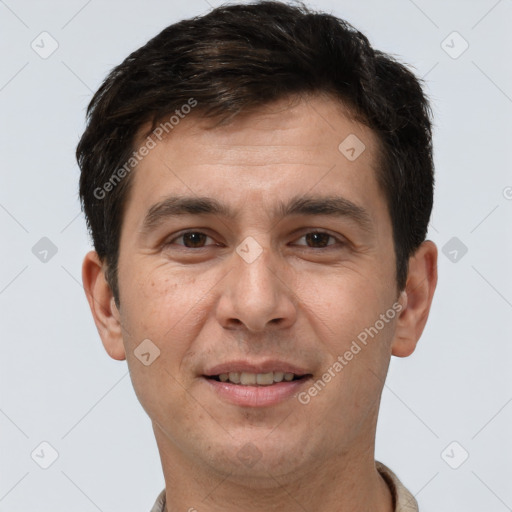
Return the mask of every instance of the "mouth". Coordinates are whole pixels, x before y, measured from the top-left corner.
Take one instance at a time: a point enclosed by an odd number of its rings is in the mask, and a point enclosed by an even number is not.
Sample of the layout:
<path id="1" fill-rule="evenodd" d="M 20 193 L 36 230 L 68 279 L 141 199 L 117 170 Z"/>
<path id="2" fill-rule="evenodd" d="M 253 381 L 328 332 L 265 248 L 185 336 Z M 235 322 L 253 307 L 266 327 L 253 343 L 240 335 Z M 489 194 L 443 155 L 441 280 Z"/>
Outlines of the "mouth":
<path id="1" fill-rule="evenodd" d="M 242 361 L 235 361 L 214 366 L 201 375 L 203 382 L 208 385 L 206 389 L 222 402 L 245 408 L 268 408 L 289 400 L 298 394 L 313 378 L 313 374 L 302 368 L 287 363 L 283 361 L 269 360 L 259 364 Z"/>
<path id="2" fill-rule="evenodd" d="M 201 376 L 203 383 L 207 384 L 207 390 L 223 402 L 242 407 L 266 407 L 275 406 L 290 399 L 298 394 L 314 377 L 306 368 L 285 360 L 267 359 L 258 361 L 236 360 L 217 364 L 206 369 Z"/>
<path id="3" fill-rule="evenodd" d="M 285 382 L 289 382 L 301 380 L 311 377 L 311 374 L 297 374 L 292 372 L 272 371 L 264 373 L 254 373 L 242 371 L 242 372 L 235 371 L 233 372 L 226 372 L 215 375 L 205 375 L 206 378 L 214 381 L 233 384 L 243 386 L 271 386 L 278 383 Z"/>

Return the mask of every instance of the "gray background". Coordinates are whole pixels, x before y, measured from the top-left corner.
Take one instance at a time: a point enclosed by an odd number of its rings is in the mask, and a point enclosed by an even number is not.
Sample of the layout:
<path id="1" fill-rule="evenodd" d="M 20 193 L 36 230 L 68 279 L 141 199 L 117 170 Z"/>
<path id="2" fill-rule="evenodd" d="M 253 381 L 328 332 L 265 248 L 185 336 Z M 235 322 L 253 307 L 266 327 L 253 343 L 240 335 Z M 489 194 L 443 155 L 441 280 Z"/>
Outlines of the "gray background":
<path id="1" fill-rule="evenodd" d="M 0 0 L 0 92 L 1 124 L 0 142 L 2 263 L 0 267 L 0 302 L 2 337 L 0 360 L 0 511 L 148 511 L 164 484 L 151 426 L 132 389 L 125 362 L 112 361 L 103 350 L 81 286 L 81 262 L 90 245 L 77 196 L 78 171 L 73 152 L 84 125 L 84 108 L 108 71 L 131 52 L 172 22 L 205 12 L 220 3 L 213 0 L 165 1 L 48 0 L 44 2 Z M 510 63 L 512 8 L 511 0 L 446 1 L 406 0 L 357 2 L 319 0 L 308 4 L 343 17 L 362 30 L 376 47 L 399 56 L 427 80 L 435 116 L 436 200 L 429 237 L 438 244 L 440 279 L 430 319 L 416 352 L 409 359 L 393 359 L 384 393 L 377 439 L 377 458 L 394 469 L 417 498 L 423 511 L 512 511 L 510 423 L 512 419 L 511 345 L 512 279 L 510 268 L 511 250 L 512 182 L 510 148 L 512 137 L 512 67 Z M 52 465 L 52 449 L 40 443 L 48 442 L 59 455 Z M 52 55 L 39 55 L 51 50 L 54 39 L 59 45 Z M 58 251 L 53 252 L 44 237 L 48 238 Z"/>

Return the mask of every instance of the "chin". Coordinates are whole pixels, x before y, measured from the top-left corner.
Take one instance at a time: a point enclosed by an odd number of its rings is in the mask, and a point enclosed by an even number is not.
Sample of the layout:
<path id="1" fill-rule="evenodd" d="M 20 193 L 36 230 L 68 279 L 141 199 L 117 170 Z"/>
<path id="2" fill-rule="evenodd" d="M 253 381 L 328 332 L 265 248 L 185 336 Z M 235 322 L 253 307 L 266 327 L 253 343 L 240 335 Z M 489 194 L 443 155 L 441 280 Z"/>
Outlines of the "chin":
<path id="1" fill-rule="evenodd" d="M 267 432 L 257 440 L 254 436 L 244 436 L 243 440 L 235 441 L 235 435 L 231 445 L 209 444 L 208 457 L 206 461 L 204 459 L 204 450 L 197 454 L 200 457 L 223 479 L 227 478 L 231 481 L 254 488 L 272 488 L 282 486 L 282 480 L 295 479 L 301 475 L 307 474 L 311 469 L 311 464 L 307 463 L 308 456 L 304 452 L 304 444 L 298 441 L 293 442 L 289 438 L 286 444 L 280 438 L 270 439 Z"/>

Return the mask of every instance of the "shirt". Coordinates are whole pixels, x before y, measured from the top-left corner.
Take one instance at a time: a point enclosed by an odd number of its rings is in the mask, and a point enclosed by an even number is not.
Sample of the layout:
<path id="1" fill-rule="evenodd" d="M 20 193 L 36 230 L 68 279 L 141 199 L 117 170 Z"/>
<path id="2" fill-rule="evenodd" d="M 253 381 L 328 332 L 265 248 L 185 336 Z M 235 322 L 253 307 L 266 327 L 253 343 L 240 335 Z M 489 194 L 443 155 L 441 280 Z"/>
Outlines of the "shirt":
<path id="1" fill-rule="evenodd" d="M 389 487 L 395 504 L 395 512 L 419 512 L 417 501 L 415 499 L 412 495 L 403 485 L 392 471 L 380 462 L 376 462 L 377 469 Z M 150 512 L 166 512 L 166 501 L 165 488 L 160 494 Z"/>

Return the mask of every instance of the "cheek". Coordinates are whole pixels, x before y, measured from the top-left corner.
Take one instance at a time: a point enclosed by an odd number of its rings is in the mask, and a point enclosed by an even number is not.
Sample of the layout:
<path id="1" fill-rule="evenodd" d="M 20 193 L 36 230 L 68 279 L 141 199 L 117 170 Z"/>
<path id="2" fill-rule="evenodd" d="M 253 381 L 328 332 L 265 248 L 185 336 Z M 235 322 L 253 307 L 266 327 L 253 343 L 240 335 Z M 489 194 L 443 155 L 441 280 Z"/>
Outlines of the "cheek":
<path id="1" fill-rule="evenodd" d="M 193 312 L 194 304 L 198 298 L 196 278 L 179 275 L 164 265 L 152 268 L 146 268 L 142 265 L 134 266 L 138 270 L 128 271 L 124 277 L 126 284 L 123 289 L 122 310 L 128 340 L 130 344 L 138 344 L 142 339 L 149 338 L 162 348 L 166 339 L 174 338 L 173 331 L 179 330 L 183 320 Z"/>
<path id="2" fill-rule="evenodd" d="M 198 276 L 197 271 L 172 266 L 167 262 L 144 269 L 141 262 L 138 267 L 134 265 L 131 279 L 126 287 L 126 297 L 123 315 L 126 334 L 123 334 L 126 352 L 131 353 L 146 338 L 155 343 L 160 351 L 158 362 L 165 362 L 165 367 L 174 375 L 182 372 L 181 365 L 185 364 L 195 349 L 195 343 L 212 312 L 215 286 L 223 276 L 215 271 L 205 272 Z"/>
<path id="3" fill-rule="evenodd" d="M 204 307 L 200 300 L 211 287 L 195 277 L 187 276 L 172 269 L 167 264 L 145 270 L 140 264 L 136 272 L 126 272 L 124 279 L 127 284 L 124 288 L 125 295 L 121 298 L 122 304 L 123 337 L 134 390 L 140 402 L 150 417 L 158 418 L 162 411 L 162 396 L 165 396 L 167 405 L 172 402 L 181 408 L 186 397 L 183 393 L 184 380 L 179 368 L 186 358 L 201 327 L 199 315 Z M 145 365 L 136 355 L 137 351 L 143 340 L 150 340 L 156 348 L 150 345 L 149 351 L 159 355 L 149 365 Z"/>
<path id="4" fill-rule="evenodd" d="M 333 335 L 337 335 L 340 340 L 355 335 L 370 323 L 375 322 L 387 298 L 382 295 L 387 295 L 379 282 L 366 280 L 364 275 L 354 269 L 342 269 L 344 270 L 328 269 L 330 271 L 314 274 L 302 273 L 297 289 L 297 297 L 309 312 L 311 321 L 323 325 L 325 329 Z"/>
<path id="5" fill-rule="evenodd" d="M 393 308 L 394 298 L 391 288 L 378 281 L 368 282 L 362 274 L 352 271 L 341 274 L 332 273 L 325 279 L 305 279 L 301 287 L 300 298 L 304 305 L 304 312 L 319 344 L 328 356 L 324 364 L 326 370 L 341 356 L 343 368 L 336 373 L 343 378 L 335 379 L 339 385 L 349 391 L 354 383 L 371 381 L 379 388 L 379 377 L 384 376 L 389 362 L 391 341 L 394 331 L 396 313 Z"/>

